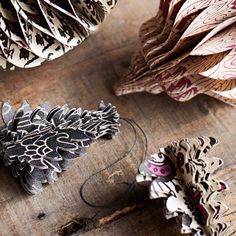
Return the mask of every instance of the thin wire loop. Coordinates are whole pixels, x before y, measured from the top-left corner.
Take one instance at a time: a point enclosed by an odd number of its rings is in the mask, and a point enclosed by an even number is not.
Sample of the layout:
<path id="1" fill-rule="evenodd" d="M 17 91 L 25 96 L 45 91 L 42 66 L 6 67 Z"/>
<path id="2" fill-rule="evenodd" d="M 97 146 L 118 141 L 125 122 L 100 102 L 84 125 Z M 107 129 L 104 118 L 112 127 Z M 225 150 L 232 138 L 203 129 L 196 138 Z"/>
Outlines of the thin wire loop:
<path id="1" fill-rule="evenodd" d="M 144 131 L 138 123 L 133 120 L 129 118 L 121 117 L 120 119 L 124 121 L 131 127 L 134 134 L 133 142 L 130 149 L 120 158 L 106 167 L 88 177 L 83 183 L 80 188 L 80 196 L 83 202 L 87 205 L 94 208 L 108 208 L 113 207 L 119 203 L 117 202 L 119 202 L 126 197 L 128 193 L 132 190 L 136 182 L 135 180 L 130 184 L 126 183 L 124 183 L 129 185 L 129 187 L 125 192 L 120 195 L 114 200 L 108 204 L 100 205 L 92 203 L 86 199 L 85 195 L 84 194 L 84 189 L 89 180 L 90 180 L 94 177 L 100 174 L 104 171 L 110 168 L 118 163 L 127 157 L 128 154 L 130 154 L 137 143 L 137 129 L 140 131 L 143 136 L 144 140 L 144 151 L 142 161 L 147 159 L 147 155 L 148 143 L 147 137 Z"/>

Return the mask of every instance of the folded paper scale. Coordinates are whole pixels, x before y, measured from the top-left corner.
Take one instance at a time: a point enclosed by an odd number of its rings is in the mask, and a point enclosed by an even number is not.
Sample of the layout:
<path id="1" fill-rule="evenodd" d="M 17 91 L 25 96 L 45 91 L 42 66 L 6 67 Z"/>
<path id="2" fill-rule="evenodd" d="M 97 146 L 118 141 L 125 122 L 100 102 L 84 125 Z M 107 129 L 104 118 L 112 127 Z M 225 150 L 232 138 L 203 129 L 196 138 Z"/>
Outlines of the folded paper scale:
<path id="1" fill-rule="evenodd" d="M 41 65 L 44 61 L 52 60 L 61 56 L 82 42 L 93 32 L 97 29 L 99 24 L 103 22 L 106 16 L 114 6 L 117 0 L 66 0 L 62 1 L 48 0 L 11 0 L 7 1 L 0 1 L 0 68 L 5 70 L 10 69 L 14 69 L 14 67 L 27 68 L 33 67 Z"/>
<path id="2" fill-rule="evenodd" d="M 70 108 L 66 105 L 52 108 L 47 104 L 40 106 L 33 111 L 27 102 L 24 102 L 18 110 L 14 111 L 10 103 L 7 102 L 3 104 L 2 113 L 3 120 L 5 125 L 0 131 L 0 142 L 4 161 L 7 166 L 11 166 L 14 177 L 19 178 L 24 189 L 31 194 L 36 194 L 42 191 L 43 183 L 52 183 L 58 178 L 58 174 L 65 170 L 69 169 L 76 158 L 85 154 L 86 148 L 90 146 L 95 140 L 101 137 L 110 139 L 119 132 L 119 116 L 115 107 L 110 104 L 106 105 L 101 102 L 97 111 L 90 111 L 79 108 Z"/>
<path id="3" fill-rule="evenodd" d="M 191 139 L 185 139 L 175 142 L 164 148 L 161 148 L 159 153 L 153 155 L 151 160 L 144 161 L 139 168 L 139 173 L 136 178 L 138 182 L 150 181 L 150 199 L 163 198 L 165 203 L 165 214 L 167 219 L 174 217 L 178 218 L 182 224 L 181 232 L 184 234 L 189 233 L 196 236 L 224 236 L 227 228 L 227 224 L 221 222 L 221 215 L 228 209 L 220 200 L 216 198 L 219 193 L 227 189 L 227 185 L 222 181 L 211 178 L 214 171 L 223 164 L 222 159 L 207 157 L 208 152 L 217 142 L 215 138 L 201 137 Z"/>
<path id="4" fill-rule="evenodd" d="M 117 95 L 121 95 L 136 92 L 140 92 L 144 91 L 156 94 L 162 92 L 166 93 L 175 100 L 183 102 L 191 99 L 199 94 L 206 94 L 230 104 L 236 105 L 236 68 L 235 64 L 236 56 L 236 7 L 235 0 L 209 0 L 205 1 L 187 0 L 160 0 L 160 3 L 157 15 L 143 24 L 140 29 L 140 47 L 137 53 L 134 57 L 129 70 L 116 84 L 115 91 Z"/>

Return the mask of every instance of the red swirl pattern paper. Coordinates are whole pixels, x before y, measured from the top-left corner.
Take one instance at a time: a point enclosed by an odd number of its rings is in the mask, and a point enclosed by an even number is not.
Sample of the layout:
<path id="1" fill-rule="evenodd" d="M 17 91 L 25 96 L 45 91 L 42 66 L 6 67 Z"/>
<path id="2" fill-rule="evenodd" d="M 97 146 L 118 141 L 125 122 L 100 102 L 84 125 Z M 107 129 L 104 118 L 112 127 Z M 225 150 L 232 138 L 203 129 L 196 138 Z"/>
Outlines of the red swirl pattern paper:
<path id="1" fill-rule="evenodd" d="M 146 92 L 155 93 L 165 92 L 175 100 L 183 102 L 189 100 L 199 94 L 203 93 L 216 98 L 229 104 L 236 105 L 236 0 L 169 0 L 161 0 L 157 15 L 143 24 L 140 29 L 140 48 L 134 57 L 129 70 L 118 82 L 115 87 L 115 91 L 117 95 L 146 91 Z"/>

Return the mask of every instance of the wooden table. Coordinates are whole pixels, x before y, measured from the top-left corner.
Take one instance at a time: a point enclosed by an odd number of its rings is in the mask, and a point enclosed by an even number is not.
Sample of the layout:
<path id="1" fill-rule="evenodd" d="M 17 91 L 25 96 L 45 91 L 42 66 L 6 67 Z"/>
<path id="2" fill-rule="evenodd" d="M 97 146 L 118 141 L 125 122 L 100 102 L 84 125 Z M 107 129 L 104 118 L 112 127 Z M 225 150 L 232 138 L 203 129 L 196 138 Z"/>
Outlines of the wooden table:
<path id="1" fill-rule="evenodd" d="M 0 96 L 2 101 L 11 100 L 14 106 L 19 106 L 24 99 L 28 100 L 34 108 L 37 104 L 47 101 L 55 105 L 67 103 L 71 106 L 95 109 L 101 99 L 116 105 L 120 115 L 134 119 L 142 126 L 146 133 L 149 141 L 148 154 L 157 152 L 159 148 L 171 141 L 184 137 L 194 137 L 198 135 L 216 136 L 220 141 L 220 145 L 211 153 L 220 157 L 225 161 L 224 169 L 217 172 L 217 176 L 229 182 L 230 190 L 223 196 L 230 208 L 224 220 L 231 222 L 231 233 L 236 229 L 236 139 L 236 109 L 230 106 L 206 96 L 199 96 L 190 102 L 180 103 L 174 101 L 166 95 L 136 94 L 120 97 L 115 96 L 113 90 L 114 83 L 128 68 L 131 57 L 138 45 L 138 29 L 140 24 L 154 14 L 157 8 L 157 0 L 120 0 L 117 6 L 98 32 L 81 45 L 61 58 L 34 69 L 23 70 L 19 69 L 11 72 L 1 72 L 0 83 Z M 79 193 L 80 186 L 87 177 L 121 157 L 131 144 L 133 135 L 131 129 L 123 123 L 120 135 L 114 140 L 100 142 L 89 148 L 86 156 L 77 160 L 72 170 L 63 173 L 57 182 L 50 186 L 46 186 L 42 194 L 35 196 L 28 196 L 22 189 L 17 180 L 13 179 L 9 170 L 0 161 L 0 236 L 18 235 L 25 236 L 58 235 L 63 236 L 75 234 L 84 236 L 99 235 L 103 236 L 114 235 L 147 235 L 174 236 L 178 235 L 178 226 L 174 220 L 168 221 L 164 219 L 162 212 L 162 205 L 160 201 L 149 201 L 147 188 L 137 187 L 129 193 L 122 203 L 109 209 L 97 209 L 89 207 L 82 202 Z M 143 143 L 139 139 L 139 144 L 128 157 L 110 169 L 105 171 L 94 180 L 89 183 L 86 189 L 86 193 L 89 200 L 102 204 L 108 202 L 122 190 L 121 182 L 131 183 L 135 176 L 142 157 Z"/>

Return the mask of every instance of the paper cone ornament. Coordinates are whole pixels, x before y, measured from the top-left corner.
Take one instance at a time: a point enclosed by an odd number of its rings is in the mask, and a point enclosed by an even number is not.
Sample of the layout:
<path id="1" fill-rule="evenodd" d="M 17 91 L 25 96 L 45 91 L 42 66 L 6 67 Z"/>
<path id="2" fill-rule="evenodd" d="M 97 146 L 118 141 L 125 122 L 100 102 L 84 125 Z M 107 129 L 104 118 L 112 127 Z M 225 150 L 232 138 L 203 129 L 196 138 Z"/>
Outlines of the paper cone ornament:
<path id="1" fill-rule="evenodd" d="M 98 25 L 104 21 L 105 17 L 111 10 L 115 4 L 117 0 L 66 0 L 62 1 L 48 0 L 11 0 L 9 1 L 0 1 L 0 68 L 5 69 L 13 69 L 14 67 L 29 68 L 41 65 L 44 61 L 52 60 L 61 56 L 82 42 L 93 32 L 98 28 Z"/>
<path id="2" fill-rule="evenodd" d="M 212 0 L 206 1 L 184 0 L 161 0 L 157 15 L 146 22 L 140 27 L 140 37 L 141 45 L 139 50 L 133 59 L 132 64 L 128 72 L 116 85 L 115 90 L 117 95 L 146 91 L 146 92 L 155 93 L 165 92 L 174 99 L 178 101 L 187 101 L 199 94 L 203 93 L 211 96 L 230 104 L 236 105 L 236 24 L 236 5 L 234 0 Z"/>
<path id="3" fill-rule="evenodd" d="M 154 154 L 152 159 L 144 162 L 140 165 L 137 177 L 137 182 L 147 181 L 151 181 L 150 190 L 150 199 L 162 198 L 165 200 L 166 212 L 165 214 L 167 219 L 174 217 L 178 217 L 182 225 L 181 233 L 190 233 L 196 236 L 204 235 L 207 236 L 216 236 L 223 235 L 228 225 L 220 222 L 220 215 L 225 212 L 227 208 L 223 203 L 216 200 L 216 195 L 221 192 L 227 189 L 226 184 L 219 180 L 213 179 L 211 175 L 217 168 L 223 164 L 223 160 L 216 158 L 211 158 L 207 156 L 208 152 L 217 142 L 214 138 L 202 137 L 191 139 L 184 139 L 174 143 L 164 148 L 161 148 L 159 154 Z"/>
<path id="4" fill-rule="evenodd" d="M 24 189 L 31 194 L 36 194 L 42 191 L 43 183 L 52 183 L 57 180 L 59 173 L 70 168 L 75 159 L 85 154 L 86 148 L 90 146 L 95 140 L 101 137 L 106 138 L 111 138 L 119 132 L 119 116 L 115 107 L 110 104 L 105 105 L 102 101 L 97 111 L 82 110 L 81 108 L 74 108 L 70 109 L 67 105 L 61 107 L 57 106 L 51 109 L 48 105 L 43 105 L 34 110 L 30 108 L 29 104 L 25 102 L 18 110 L 14 112 L 12 106 L 8 103 L 4 103 L 2 110 L 2 114 L 5 125 L 0 131 L 1 138 L 0 141 L 4 161 L 6 165 L 12 167 L 12 172 L 14 177 L 19 178 Z"/>

